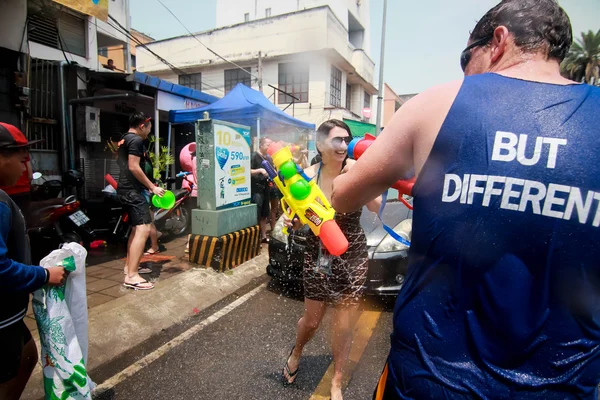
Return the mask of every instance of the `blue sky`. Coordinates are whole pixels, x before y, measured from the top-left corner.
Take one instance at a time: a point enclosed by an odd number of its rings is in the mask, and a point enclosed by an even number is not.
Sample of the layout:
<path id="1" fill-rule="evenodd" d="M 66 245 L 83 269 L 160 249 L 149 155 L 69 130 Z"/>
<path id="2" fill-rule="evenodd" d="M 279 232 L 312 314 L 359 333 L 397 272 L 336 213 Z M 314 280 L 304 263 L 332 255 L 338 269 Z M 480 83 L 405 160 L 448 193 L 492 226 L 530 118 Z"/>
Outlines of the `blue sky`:
<path id="1" fill-rule="evenodd" d="M 460 53 L 466 44 L 469 32 L 481 16 L 499 0 L 388 0 L 388 10 L 384 72 L 385 81 L 399 94 L 416 93 L 430 87 L 462 76 L 458 61 Z M 185 34 L 185 29 L 155 0 L 131 0 L 132 27 L 158 39 Z M 162 0 L 183 22 L 193 32 L 208 30 L 215 27 L 216 0 Z M 581 32 L 589 30 L 598 31 L 600 27 L 600 0 L 558 0 L 571 18 L 575 38 L 579 37 Z M 371 0 L 371 56 L 378 70 L 381 37 L 381 28 L 383 0 Z"/>

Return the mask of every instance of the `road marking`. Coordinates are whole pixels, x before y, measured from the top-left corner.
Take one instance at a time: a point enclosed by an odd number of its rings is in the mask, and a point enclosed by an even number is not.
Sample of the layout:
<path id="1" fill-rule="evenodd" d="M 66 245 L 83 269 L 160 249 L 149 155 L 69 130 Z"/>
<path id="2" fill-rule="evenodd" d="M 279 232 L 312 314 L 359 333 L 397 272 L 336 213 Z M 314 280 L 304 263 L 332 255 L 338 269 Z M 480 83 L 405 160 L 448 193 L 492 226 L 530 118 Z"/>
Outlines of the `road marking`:
<path id="1" fill-rule="evenodd" d="M 111 389 L 126 379 L 132 376 L 148 365 L 186 341 L 197 333 L 237 308 L 254 296 L 267 286 L 266 282 L 239 298 L 208 317 L 173 339 L 120 372 L 116 374 L 95 388 L 94 395 L 96 395 Z"/>
<path id="2" fill-rule="evenodd" d="M 342 392 L 345 390 L 353 373 L 356 368 L 373 333 L 376 325 L 381 315 L 381 312 L 373 311 L 364 311 L 359 318 L 354 327 L 352 334 L 352 338 L 353 342 L 346 365 L 342 385 Z M 334 372 L 334 363 L 332 361 L 320 382 L 313 393 L 309 400 L 323 400 L 330 399 L 330 394 L 331 382 Z"/>

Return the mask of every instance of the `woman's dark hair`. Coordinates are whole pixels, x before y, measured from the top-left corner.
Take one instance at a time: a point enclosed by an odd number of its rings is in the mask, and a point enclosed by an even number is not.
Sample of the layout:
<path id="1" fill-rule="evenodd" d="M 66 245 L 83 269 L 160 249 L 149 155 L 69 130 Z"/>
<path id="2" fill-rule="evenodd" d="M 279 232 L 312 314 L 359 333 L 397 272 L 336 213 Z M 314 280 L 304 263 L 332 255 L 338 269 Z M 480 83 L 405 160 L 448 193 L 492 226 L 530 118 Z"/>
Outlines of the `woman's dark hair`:
<path id="1" fill-rule="evenodd" d="M 331 130 L 336 127 L 346 130 L 350 138 L 354 138 L 349 127 L 347 124 L 340 120 L 334 119 L 330 120 L 326 121 L 320 125 L 316 132 L 316 142 L 321 142 L 327 139 Z M 312 159 L 314 160 L 318 157 L 318 162 L 322 162 L 322 156 L 317 145 L 317 150 L 318 156 Z M 347 158 L 347 156 L 342 165 L 345 166 Z"/>
<path id="2" fill-rule="evenodd" d="M 150 121 L 149 117 L 148 117 L 142 112 L 135 112 L 130 115 L 129 120 L 129 127 L 132 128 L 137 128 L 141 125 L 147 126 L 147 125 Z"/>
<path id="3" fill-rule="evenodd" d="M 572 44 L 572 29 L 569 17 L 556 0 L 504 0 L 488 11 L 476 25 L 469 39 L 473 41 L 492 36 L 495 29 L 500 26 L 505 26 L 514 36 L 516 45 L 524 51 L 529 53 L 541 51 L 545 51 L 547 58 L 556 59 L 560 62 L 565 58 Z"/>
<path id="4" fill-rule="evenodd" d="M 333 128 L 338 127 L 343 129 L 347 131 L 348 135 L 352 138 L 353 137 L 350 129 L 348 125 L 342 121 L 335 119 L 330 120 L 326 121 L 320 125 L 316 132 L 316 140 L 317 142 L 326 140 L 330 132 Z"/>

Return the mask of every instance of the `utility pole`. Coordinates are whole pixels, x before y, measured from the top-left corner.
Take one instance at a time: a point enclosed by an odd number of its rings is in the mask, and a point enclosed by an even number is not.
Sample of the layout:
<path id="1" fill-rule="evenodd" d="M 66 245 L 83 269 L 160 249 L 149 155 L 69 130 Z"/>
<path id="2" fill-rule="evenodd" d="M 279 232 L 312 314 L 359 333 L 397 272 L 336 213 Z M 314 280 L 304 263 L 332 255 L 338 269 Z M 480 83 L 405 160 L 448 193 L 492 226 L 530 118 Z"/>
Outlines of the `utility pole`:
<path id="1" fill-rule="evenodd" d="M 262 94 L 263 93 L 262 70 L 262 53 L 260 50 L 258 53 L 258 82 L 259 90 Z"/>
<path id="2" fill-rule="evenodd" d="M 126 73 L 132 73 L 131 64 L 131 39 L 126 35 L 125 57 L 124 58 L 124 69 Z M 129 0 L 125 0 L 126 14 L 126 27 L 127 31 L 131 36 L 131 24 L 130 7 Z"/>
<path id="3" fill-rule="evenodd" d="M 377 100 L 376 132 L 375 135 L 378 136 L 380 132 L 381 128 L 381 117 L 383 104 L 384 82 L 384 60 L 385 46 L 386 26 L 387 4 L 387 0 L 384 0 L 383 9 L 382 33 L 381 44 L 380 62 L 379 79 L 379 88 Z"/>

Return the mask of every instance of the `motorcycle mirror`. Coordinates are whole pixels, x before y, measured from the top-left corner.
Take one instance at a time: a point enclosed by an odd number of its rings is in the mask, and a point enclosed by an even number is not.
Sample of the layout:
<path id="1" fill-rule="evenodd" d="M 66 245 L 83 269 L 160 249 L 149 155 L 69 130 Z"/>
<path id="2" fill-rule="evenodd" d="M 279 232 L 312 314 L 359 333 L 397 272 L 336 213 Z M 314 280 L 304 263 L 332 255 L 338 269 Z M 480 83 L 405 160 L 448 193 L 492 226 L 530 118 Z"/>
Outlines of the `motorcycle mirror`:
<path id="1" fill-rule="evenodd" d="M 38 172 L 34 172 L 32 175 L 32 178 L 35 180 L 40 179 L 42 177 L 42 173 Z"/>

